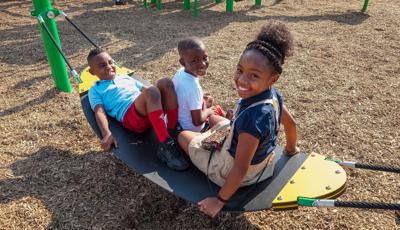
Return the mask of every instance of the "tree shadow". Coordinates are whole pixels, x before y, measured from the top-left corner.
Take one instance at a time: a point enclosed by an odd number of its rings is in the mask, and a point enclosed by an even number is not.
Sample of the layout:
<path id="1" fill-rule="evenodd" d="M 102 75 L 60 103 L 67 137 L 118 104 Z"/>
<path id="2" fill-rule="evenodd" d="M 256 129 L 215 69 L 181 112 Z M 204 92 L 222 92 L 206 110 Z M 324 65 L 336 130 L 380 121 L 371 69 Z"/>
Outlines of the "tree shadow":
<path id="1" fill-rule="evenodd" d="M 10 166 L 14 178 L 0 180 L 0 204 L 6 204 L 27 197 L 41 200 L 52 215 L 52 221 L 46 228 L 85 229 L 93 228 L 118 229 L 138 229 L 149 228 L 153 229 L 206 228 L 214 228 L 242 226 L 246 229 L 256 229 L 253 225 L 247 221 L 243 215 L 237 214 L 223 214 L 213 220 L 206 217 L 190 204 L 157 187 L 144 178 L 133 173 L 118 160 L 110 155 L 99 152 L 92 151 L 79 155 L 50 146 L 46 146 L 24 159 L 17 161 Z"/>
<path id="2" fill-rule="evenodd" d="M 15 86 L 10 87 L 10 90 L 16 90 L 25 89 L 30 87 L 49 78 L 51 78 L 51 76 L 49 75 L 41 75 L 43 76 L 39 76 L 31 78 L 30 78 L 26 80 L 21 81 L 14 85 Z"/>
<path id="3" fill-rule="evenodd" d="M 20 105 L 15 106 L 11 108 L 5 109 L 1 111 L 0 112 L 0 117 L 8 116 L 9 115 L 20 112 L 30 107 L 44 103 L 53 98 L 60 93 L 58 89 L 54 88 L 48 90 L 38 98 L 35 98 Z"/>
<path id="4" fill-rule="evenodd" d="M 218 12 L 209 8 L 216 4 L 211 0 L 199 3 L 200 12 L 197 18 L 193 17 L 191 11 L 184 11 L 180 2 L 168 2 L 163 5 L 163 10 L 159 11 L 151 8 L 145 9 L 138 4 L 131 7 L 118 8 L 99 10 L 95 11 L 90 9 L 97 9 L 111 3 L 103 2 L 84 4 L 80 7 L 72 6 L 67 10 L 70 11 L 86 9 L 85 13 L 73 17 L 74 21 L 98 44 L 105 47 L 120 46 L 124 44 L 122 48 L 112 54 L 114 58 L 127 66 L 134 67 L 156 60 L 168 52 L 176 48 L 177 42 L 184 37 L 191 36 L 205 37 L 222 29 L 233 22 L 249 22 L 270 19 L 276 19 L 291 22 L 314 21 L 335 21 L 339 23 L 351 25 L 358 25 L 368 18 L 368 15 L 350 11 L 345 13 L 302 16 L 257 16 L 249 14 L 255 9 L 236 11 L 231 15 L 224 12 Z M 3 30 L 0 35 L 0 43 L 12 45 L 0 47 L 0 52 L 13 55 L 0 55 L 0 61 L 9 64 L 27 65 L 47 60 L 39 33 L 37 25 L 24 25 L 15 28 Z M 90 46 L 65 20 L 58 21 L 59 32 L 64 51 L 68 57 L 87 51 Z M 23 33 L 24 39 L 20 38 Z"/>

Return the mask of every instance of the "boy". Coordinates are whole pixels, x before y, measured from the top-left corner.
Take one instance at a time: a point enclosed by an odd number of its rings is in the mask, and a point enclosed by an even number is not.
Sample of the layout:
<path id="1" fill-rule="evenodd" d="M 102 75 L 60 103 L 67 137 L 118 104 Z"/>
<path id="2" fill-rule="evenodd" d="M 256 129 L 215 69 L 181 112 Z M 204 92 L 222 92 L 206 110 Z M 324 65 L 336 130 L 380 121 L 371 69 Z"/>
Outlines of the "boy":
<path id="1" fill-rule="evenodd" d="M 178 50 L 180 58 L 179 62 L 184 67 L 177 71 L 172 80 L 174 84 L 179 106 L 179 112 L 178 121 L 183 130 L 188 130 L 196 132 L 200 132 L 205 127 L 205 122 L 211 115 L 215 114 L 215 110 L 214 106 L 207 108 L 204 103 L 202 88 L 199 83 L 199 77 L 206 75 L 209 64 L 205 46 L 199 38 L 193 37 L 182 40 L 178 43 Z"/>
<path id="2" fill-rule="evenodd" d="M 157 156 L 170 168 L 176 170 L 185 170 L 189 165 L 185 158 L 180 154 L 175 141 L 169 135 L 164 119 L 164 109 L 167 115 L 168 121 L 168 129 L 176 129 L 178 109 L 176 97 L 172 81 L 167 78 L 162 79 L 157 82 L 157 87 L 154 86 L 146 87 L 141 83 L 126 75 L 116 75 L 116 68 L 109 54 L 101 49 L 93 49 L 89 54 L 87 58 L 90 73 L 97 76 L 100 80 L 89 90 L 89 99 L 92 110 L 95 112 L 96 121 L 99 127 L 103 137 L 101 141 L 101 145 L 104 150 L 109 151 L 112 145 L 117 146 L 117 142 L 110 131 L 106 114 L 121 122 L 124 127 L 136 133 L 141 133 L 152 127 L 156 133 L 157 137 L 161 144 L 157 152 Z M 168 98 L 169 100 L 161 100 L 161 98 Z"/>

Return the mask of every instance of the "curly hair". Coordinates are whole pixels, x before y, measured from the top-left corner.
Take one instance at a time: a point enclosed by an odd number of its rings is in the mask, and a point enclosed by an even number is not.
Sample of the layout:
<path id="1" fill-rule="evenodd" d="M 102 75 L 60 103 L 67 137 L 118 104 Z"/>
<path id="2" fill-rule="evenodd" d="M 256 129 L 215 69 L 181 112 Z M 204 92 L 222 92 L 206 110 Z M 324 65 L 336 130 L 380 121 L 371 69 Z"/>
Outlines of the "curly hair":
<path id="1" fill-rule="evenodd" d="M 282 66 L 287 56 L 291 56 L 293 53 L 293 37 L 288 28 L 284 23 L 277 21 L 269 21 L 262 27 L 255 40 L 249 43 L 243 53 L 250 50 L 256 50 L 266 57 L 277 73 L 280 74 L 282 73 Z"/>

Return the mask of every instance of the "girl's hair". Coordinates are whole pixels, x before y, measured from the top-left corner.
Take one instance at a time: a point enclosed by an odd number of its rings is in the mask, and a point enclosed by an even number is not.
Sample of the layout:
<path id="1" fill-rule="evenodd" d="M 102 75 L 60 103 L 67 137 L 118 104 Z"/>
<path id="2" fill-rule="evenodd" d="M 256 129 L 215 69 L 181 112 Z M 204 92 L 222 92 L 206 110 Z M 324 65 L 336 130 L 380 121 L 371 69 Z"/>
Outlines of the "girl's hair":
<path id="1" fill-rule="evenodd" d="M 285 57 L 292 55 L 293 51 L 293 38 L 288 28 L 284 23 L 277 21 L 270 21 L 262 27 L 255 40 L 249 43 L 243 53 L 250 50 L 257 50 L 269 60 L 269 62 L 277 73 L 280 74 L 282 73 L 282 66 L 284 63 Z"/>

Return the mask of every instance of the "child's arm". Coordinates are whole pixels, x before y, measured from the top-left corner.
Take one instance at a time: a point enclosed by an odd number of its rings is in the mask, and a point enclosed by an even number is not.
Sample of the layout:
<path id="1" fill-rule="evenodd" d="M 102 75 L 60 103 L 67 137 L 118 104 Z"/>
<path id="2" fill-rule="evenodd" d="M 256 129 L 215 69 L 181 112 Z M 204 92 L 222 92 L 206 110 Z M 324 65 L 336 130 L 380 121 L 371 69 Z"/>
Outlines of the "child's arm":
<path id="1" fill-rule="evenodd" d="M 294 153 L 298 152 L 297 143 L 297 132 L 296 123 L 293 117 L 284 105 L 283 104 L 282 115 L 282 124 L 284 125 L 284 129 L 286 137 L 286 145 L 284 150 L 287 155 L 296 154 Z"/>
<path id="2" fill-rule="evenodd" d="M 113 137 L 111 132 L 108 126 L 108 121 L 103 105 L 99 104 L 94 109 L 96 121 L 102 135 L 101 146 L 105 151 L 109 151 L 110 150 L 112 145 L 113 145 L 118 148 L 116 139 Z"/>
<path id="3" fill-rule="evenodd" d="M 213 111 L 215 111 L 214 107 L 209 107 L 211 108 L 204 108 L 197 110 L 191 110 L 191 114 L 192 120 L 193 125 L 197 126 L 201 125 L 206 121 L 208 117 L 216 113 Z"/>
<path id="4" fill-rule="evenodd" d="M 235 159 L 234 160 L 234 164 L 226 179 L 224 184 L 219 191 L 218 196 L 220 198 L 214 197 L 209 197 L 199 202 L 198 204 L 201 211 L 212 217 L 215 217 L 225 204 L 220 199 L 228 200 L 237 190 L 240 186 L 241 183 L 247 172 L 260 140 L 248 133 L 243 132 L 239 136 Z"/>

